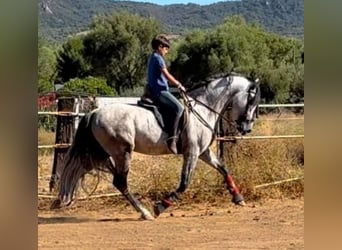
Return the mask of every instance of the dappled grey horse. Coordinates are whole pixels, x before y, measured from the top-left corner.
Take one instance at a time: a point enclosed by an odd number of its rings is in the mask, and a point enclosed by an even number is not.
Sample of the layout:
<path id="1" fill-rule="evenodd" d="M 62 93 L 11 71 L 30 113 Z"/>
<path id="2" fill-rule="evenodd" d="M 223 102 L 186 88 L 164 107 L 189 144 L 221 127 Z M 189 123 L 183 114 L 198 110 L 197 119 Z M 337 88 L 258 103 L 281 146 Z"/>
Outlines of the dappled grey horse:
<path id="1" fill-rule="evenodd" d="M 72 144 L 65 158 L 64 168 L 56 171 L 60 179 L 58 198 L 52 203 L 52 208 L 57 208 L 71 203 L 78 182 L 83 175 L 92 169 L 98 169 L 103 170 L 103 166 L 113 174 L 113 184 L 145 219 L 153 219 L 154 217 L 129 191 L 127 179 L 129 171 L 131 156 L 133 151 L 149 155 L 171 154 L 166 143 L 168 134 L 162 130 L 152 112 L 139 106 L 124 104 L 114 104 L 95 109 L 87 114 L 81 119 Z M 231 75 L 212 80 L 207 84 L 188 92 L 186 99 L 190 110 L 187 124 L 183 129 L 180 136 L 182 146 L 183 164 L 180 182 L 178 188 L 163 199 L 155 203 L 154 212 L 156 217 L 180 197 L 180 196 L 188 187 L 198 159 L 202 160 L 218 171 L 223 177 L 229 191 L 232 196 L 232 202 L 239 205 L 246 205 L 227 168 L 217 158 L 214 152 L 209 148 L 215 137 L 215 127 L 221 114 L 228 107 L 230 108 L 232 121 L 236 121 L 237 130 L 243 134 L 250 132 L 253 126 L 260 97 L 260 90 L 258 84 L 242 76 Z"/>

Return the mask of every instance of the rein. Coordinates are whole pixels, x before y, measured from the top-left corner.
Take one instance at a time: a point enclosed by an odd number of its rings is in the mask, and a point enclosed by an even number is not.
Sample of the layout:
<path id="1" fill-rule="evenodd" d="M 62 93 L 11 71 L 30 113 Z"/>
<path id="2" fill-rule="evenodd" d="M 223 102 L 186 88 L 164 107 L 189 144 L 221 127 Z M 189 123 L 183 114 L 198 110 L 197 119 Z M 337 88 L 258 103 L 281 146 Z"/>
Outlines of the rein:
<path id="1" fill-rule="evenodd" d="M 185 101 L 185 103 L 188 108 L 197 118 L 202 124 L 211 130 L 214 135 L 215 133 L 215 131 L 208 123 L 193 107 L 193 105 L 191 105 L 191 100 L 190 100 L 188 95 L 183 91 L 180 91 L 180 92 L 182 96 Z M 192 98 L 195 102 L 199 103 L 209 110 L 210 111 L 216 114 L 222 119 L 228 122 L 230 122 L 229 120 L 220 113 L 215 110 L 203 102 L 197 99 L 192 97 Z M 231 101 L 227 104 L 229 105 Z"/>

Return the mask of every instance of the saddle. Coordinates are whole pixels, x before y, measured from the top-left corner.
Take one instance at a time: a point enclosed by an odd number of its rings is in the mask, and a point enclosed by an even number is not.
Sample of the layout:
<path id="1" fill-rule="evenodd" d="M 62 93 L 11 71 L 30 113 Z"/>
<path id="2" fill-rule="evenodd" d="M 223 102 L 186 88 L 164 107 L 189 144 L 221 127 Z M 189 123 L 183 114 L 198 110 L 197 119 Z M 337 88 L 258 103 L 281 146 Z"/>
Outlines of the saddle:
<path id="1" fill-rule="evenodd" d="M 159 125 L 168 135 L 172 135 L 172 125 L 174 121 L 173 120 L 174 118 L 169 115 L 170 111 L 164 108 L 155 100 L 154 99 L 150 91 L 146 85 L 144 91 L 144 92 L 140 99 L 140 100 L 137 101 L 137 105 L 147 109 L 151 111 L 155 116 Z M 188 122 L 188 109 L 183 100 L 180 96 L 175 95 L 180 101 L 184 106 L 185 108 L 180 120 L 178 128 L 179 134 L 184 128 Z M 177 140 L 180 141 L 182 140 Z"/>

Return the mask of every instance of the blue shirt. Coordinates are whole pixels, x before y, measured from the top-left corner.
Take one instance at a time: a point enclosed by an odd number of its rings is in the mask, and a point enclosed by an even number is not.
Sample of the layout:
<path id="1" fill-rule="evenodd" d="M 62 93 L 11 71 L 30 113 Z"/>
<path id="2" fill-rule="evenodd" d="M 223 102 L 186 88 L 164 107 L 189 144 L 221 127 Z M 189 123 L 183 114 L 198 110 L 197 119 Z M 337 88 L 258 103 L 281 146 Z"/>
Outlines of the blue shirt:
<path id="1" fill-rule="evenodd" d="M 161 70 L 166 67 L 166 64 L 163 57 L 159 54 L 155 52 L 153 52 L 150 56 L 148 62 L 148 85 L 154 96 L 159 96 L 160 92 L 164 90 L 169 90 L 169 87 L 168 82 Z"/>

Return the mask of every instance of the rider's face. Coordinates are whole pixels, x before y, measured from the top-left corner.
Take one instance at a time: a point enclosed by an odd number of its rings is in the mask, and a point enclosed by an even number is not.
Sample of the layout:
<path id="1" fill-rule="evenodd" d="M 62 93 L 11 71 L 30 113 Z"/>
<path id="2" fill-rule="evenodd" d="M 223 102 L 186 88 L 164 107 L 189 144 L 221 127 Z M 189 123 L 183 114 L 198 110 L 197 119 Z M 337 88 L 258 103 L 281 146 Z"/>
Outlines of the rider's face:
<path id="1" fill-rule="evenodd" d="M 158 49 L 159 53 L 163 56 L 164 56 L 168 53 L 169 47 L 161 45 L 158 47 Z"/>

